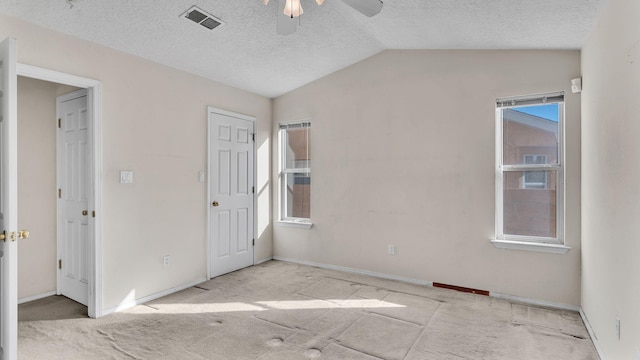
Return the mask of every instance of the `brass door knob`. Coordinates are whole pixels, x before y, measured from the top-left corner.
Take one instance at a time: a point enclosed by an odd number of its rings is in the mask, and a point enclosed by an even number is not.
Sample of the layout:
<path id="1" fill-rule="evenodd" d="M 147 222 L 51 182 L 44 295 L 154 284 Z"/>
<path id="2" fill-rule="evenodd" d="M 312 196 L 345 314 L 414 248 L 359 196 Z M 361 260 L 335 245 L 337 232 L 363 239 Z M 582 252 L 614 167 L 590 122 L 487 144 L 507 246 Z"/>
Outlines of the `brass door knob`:
<path id="1" fill-rule="evenodd" d="M 83 216 L 87 216 L 88 214 L 88 210 L 83 210 L 82 213 Z"/>
<path id="2" fill-rule="evenodd" d="M 28 230 L 22 230 L 18 231 L 18 238 L 23 239 L 25 239 L 29 237 L 30 233 Z"/>
<path id="3" fill-rule="evenodd" d="M 5 242 L 6 242 L 7 237 L 6 232 L 7 231 L 2 231 L 4 232 L 0 233 L 0 241 Z"/>
<path id="4" fill-rule="evenodd" d="M 214 201 L 212 204 L 212 206 L 216 207 L 220 205 L 219 204 L 217 201 Z"/>

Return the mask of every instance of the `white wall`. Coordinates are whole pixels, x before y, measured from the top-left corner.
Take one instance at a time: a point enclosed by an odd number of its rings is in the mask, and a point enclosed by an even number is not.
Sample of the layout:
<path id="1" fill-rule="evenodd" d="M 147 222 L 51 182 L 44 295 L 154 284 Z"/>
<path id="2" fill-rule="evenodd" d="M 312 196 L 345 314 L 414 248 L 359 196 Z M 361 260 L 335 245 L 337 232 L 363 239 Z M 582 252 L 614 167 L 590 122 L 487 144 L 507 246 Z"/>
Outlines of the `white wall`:
<path id="1" fill-rule="evenodd" d="M 198 182 L 197 171 L 206 169 L 206 115 L 208 105 L 257 117 L 258 189 L 268 188 L 270 163 L 269 143 L 271 118 L 271 100 L 75 38 L 50 31 L 0 14 L 0 38 L 15 37 L 18 41 L 18 62 L 99 80 L 103 83 L 104 201 L 104 309 L 114 307 L 127 300 L 137 299 L 206 277 L 206 184 Z M 260 197 L 258 202 L 260 235 L 256 240 L 256 259 L 271 257 L 270 197 L 268 193 Z M 135 171 L 135 184 L 118 184 L 118 173 L 124 169 Z M 162 255 L 172 255 L 172 265 L 163 269 Z"/>
<path id="2" fill-rule="evenodd" d="M 56 108 L 56 84 L 19 77 L 18 82 L 18 141 L 19 167 L 18 180 L 20 185 L 18 189 L 19 215 L 19 229 L 30 229 L 31 234 L 29 238 L 18 242 L 19 267 L 18 286 L 18 297 L 22 298 L 55 291 L 56 285 L 55 263 L 56 259 L 56 200 L 55 196 L 56 178 L 56 162 L 55 158 L 56 148 L 55 128 Z"/>
<path id="3" fill-rule="evenodd" d="M 274 225 L 274 255 L 278 257 L 347 267 L 421 280 L 438 282 L 572 305 L 580 304 L 580 97 L 570 92 L 570 79 L 580 75 L 580 52 L 574 51 L 407 51 L 384 52 L 280 97 L 274 100 L 273 134 L 277 134 L 277 122 L 312 118 L 312 155 L 311 215 L 314 225 L 310 231 Z M 566 90 L 566 180 L 566 243 L 573 248 L 565 255 L 495 249 L 489 240 L 494 236 L 495 191 L 495 99 L 499 97 L 546 92 Z M 396 256 L 387 255 L 387 244 L 396 244 L 398 251 Z M 277 161 L 273 162 L 273 182 L 277 181 Z"/>
<path id="4" fill-rule="evenodd" d="M 633 0 L 609 0 L 582 53 L 583 93 L 582 161 L 583 165 L 582 212 L 583 255 L 582 262 L 582 306 L 594 330 L 605 359 L 640 359 L 640 313 L 639 309 L 640 289 L 640 243 L 638 236 L 640 229 L 640 100 L 640 2 Z M 621 322 L 621 338 L 617 338 L 615 323 L 617 317 Z"/>

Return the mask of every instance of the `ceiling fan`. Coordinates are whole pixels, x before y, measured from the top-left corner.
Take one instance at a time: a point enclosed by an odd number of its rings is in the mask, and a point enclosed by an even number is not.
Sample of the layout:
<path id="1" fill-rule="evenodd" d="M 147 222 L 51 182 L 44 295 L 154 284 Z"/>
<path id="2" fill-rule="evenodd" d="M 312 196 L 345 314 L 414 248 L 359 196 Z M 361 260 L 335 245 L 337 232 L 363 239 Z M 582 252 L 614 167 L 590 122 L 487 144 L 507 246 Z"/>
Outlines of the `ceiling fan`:
<path id="1" fill-rule="evenodd" d="M 297 30 L 298 21 L 296 18 L 303 14 L 303 10 L 300 0 L 278 0 L 277 33 L 281 35 L 288 35 L 293 33 Z M 371 17 L 377 14 L 382 10 L 383 4 L 382 0 L 342 0 L 343 2 L 366 16 Z M 325 0 L 316 0 L 317 5 L 322 5 Z M 267 5 L 270 0 L 263 0 L 264 4 Z"/>

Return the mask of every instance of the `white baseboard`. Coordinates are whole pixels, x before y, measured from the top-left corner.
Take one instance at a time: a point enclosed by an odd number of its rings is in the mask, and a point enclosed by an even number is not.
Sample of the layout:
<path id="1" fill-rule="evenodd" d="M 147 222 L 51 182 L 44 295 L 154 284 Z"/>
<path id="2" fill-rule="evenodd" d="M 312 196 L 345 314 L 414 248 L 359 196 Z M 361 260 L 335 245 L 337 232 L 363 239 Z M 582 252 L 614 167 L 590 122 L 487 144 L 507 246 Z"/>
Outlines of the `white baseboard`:
<path id="1" fill-rule="evenodd" d="M 269 261 L 273 260 L 273 257 L 269 257 L 261 260 L 259 260 L 253 265 L 259 265 Z"/>
<path id="2" fill-rule="evenodd" d="M 410 278 L 392 275 L 381 273 L 358 269 L 334 265 L 318 263 L 307 261 L 282 257 L 274 256 L 273 260 L 281 261 L 317 267 L 332 270 L 334 270 L 363 275 L 367 275 L 379 278 L 391 280 L 395 280 L 408 283 L 420 285 L 431 286 L 433 285 L 432 282 Z"/>
<path id="3" fill-rule="evenodd" d="M 589 321 L 587 317 L 582 308 L 581 308 L 579 312 L 591 339 L 598 354 L 600 359 L 603 360 L 605 359 L 602 352 L 600 347 L 599 346 L 597 338 L 593 329 L 591 326 Z"/>
<path id="4" fill-rule="evenodd" d="M 522 303 L 528 305 L 538 306 L 561 310 L 565 310 L 577 312 L 581 310 L 580 306 L 568 304 L 547 301 L 516 296 L 512 295 L 493 292 L 490 292 L 490 296 L 496 298 L 504 299 L 509 301 Z"/>
<path id="5" fill-rule="evenodd" d="M 102 316 L 104 316 L 127 309 L 171 294 L 188 288 L 199 284 L 203 282 L 207 281 L 205 277 L 192 282 L 159 292 L 145 297 L 120 303 L 118 306 L 103 310 Z"/>
<path id="6" fill-rule="evenodd" d="M 43 293 L 18 299 L 18 304 L 21 304 L 41 299 L 51 296 L 56 295 L 56 291 L 51 291 L 49 292 Z"/>

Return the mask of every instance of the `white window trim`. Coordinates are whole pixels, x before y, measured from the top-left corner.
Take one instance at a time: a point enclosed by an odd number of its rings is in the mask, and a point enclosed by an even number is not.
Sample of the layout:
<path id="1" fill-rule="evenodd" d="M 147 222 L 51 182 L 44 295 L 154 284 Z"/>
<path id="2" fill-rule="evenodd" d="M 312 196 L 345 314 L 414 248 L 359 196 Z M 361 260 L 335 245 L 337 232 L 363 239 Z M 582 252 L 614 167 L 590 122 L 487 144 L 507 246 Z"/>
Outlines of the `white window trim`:
<path id="1" fill-rule="evenodd" d="M 566 253 L 570 248 L 564 242 L 565 203 L 564 198 L 565 191 L 564 170 L 564 146 L 565 142 L 564 133 L 565 124 L 564 101 L 560 102 L 554 101 L 559 104 L 558 145 L 558 159 L 557 164 L 523 165 L 503 165 L 503 135 L 502 108 L 516 108 L 520 106 L 496 107 L 495 117 L 496 125 L 496 196 L 495 217 L 496 221 L 495 236 L 491 241 L 496 248 L 505 249 L 520 250 L 562 254 Z M 504 196 L 503 190 L 504 171 L 523 171 L 526 170 L 556 170 L 556 238 L 511 235 L 503 233 L 504 226 L 503 219 Z M 513 100 L 519 101 L 529 98 L 543 97 L 545 95 L 532 95 L 498 100 L 498 102 L 508 103 Z M 563 93 L 548 94 L 549 97 L 563 95 Z M 530 102 L 521 106 L 531 106 Z"/>
<path id="2" fill-rule="evenodd" d="M 287 218 L 276 222 L 279 226 L 306 229 L 310 229 L 313 225 L 313 223 L 309 220 L 311 219 L 297 218 Z"/>
<path id="3" fill-rule="evenodd" d="M 295 173 L 302 173 L 311 174 L 311 168 L 305 168 L 289 169 L 285 168 L 286 161 L 285 157 L 286 151 L 285 147 L 286 145 L 283 137 L 282 126 L 293 125 L 307 123 L 311 126 L 311 122 L 309 118 L 304 120 L 288 122 L 279 124 L 278 135 L 279 147 L 279 167 L 280 171 L 279 178 L 279 187 L 280 191 L 279 198 L 279 206 L 278 208 L 280 220 L 276 222 L 281 226 L 308 229 L 310 229 L 313 225 L 310 218 L 285 217 L 286 211 L 286 206 L 287 202 L 285 196 L 287 191 L 285 175 Z"/>

